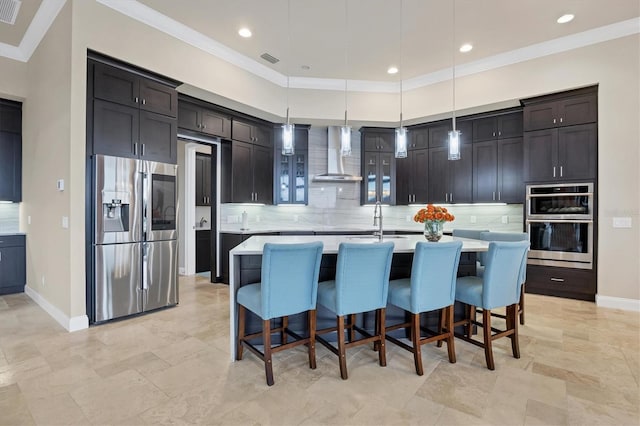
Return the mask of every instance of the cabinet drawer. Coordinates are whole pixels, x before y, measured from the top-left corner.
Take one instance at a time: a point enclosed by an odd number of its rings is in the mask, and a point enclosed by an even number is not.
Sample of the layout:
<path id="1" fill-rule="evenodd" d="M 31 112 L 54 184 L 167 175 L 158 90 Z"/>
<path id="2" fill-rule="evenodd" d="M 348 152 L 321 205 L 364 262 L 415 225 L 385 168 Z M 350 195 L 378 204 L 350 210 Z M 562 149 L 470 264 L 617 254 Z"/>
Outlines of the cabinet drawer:
<path id="1" fill-rule="evenodd" d="M 596 274 L 594 270 L 589 270 L 531 265 L 527 265 L 526 292 L 586 300 L 595 300 L 596 288 Z"/>
<path id="2" fill-rule="evenodd" d="M 5 247 L 21 246 L 25 246 L 25 236 L 23 235 L 0 235 L 0 248 Z"/>

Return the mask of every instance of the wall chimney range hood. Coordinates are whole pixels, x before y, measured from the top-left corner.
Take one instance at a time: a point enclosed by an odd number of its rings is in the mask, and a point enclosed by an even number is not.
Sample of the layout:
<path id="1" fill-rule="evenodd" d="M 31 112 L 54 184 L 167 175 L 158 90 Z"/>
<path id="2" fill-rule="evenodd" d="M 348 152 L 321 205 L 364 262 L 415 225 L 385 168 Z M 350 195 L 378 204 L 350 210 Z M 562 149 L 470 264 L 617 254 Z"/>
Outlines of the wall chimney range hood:
<path id="1" fill-rule="evenodd" d="M 315 175 L 312 180 L 315 182 L 357 182 L 362 181 L 362 177 L 348 174 L 344 170 L 344 159 L 340 152 L 340 148 L 341 128 L 338 126 L 328 126 L 328 170 L 326 174 Z"/>

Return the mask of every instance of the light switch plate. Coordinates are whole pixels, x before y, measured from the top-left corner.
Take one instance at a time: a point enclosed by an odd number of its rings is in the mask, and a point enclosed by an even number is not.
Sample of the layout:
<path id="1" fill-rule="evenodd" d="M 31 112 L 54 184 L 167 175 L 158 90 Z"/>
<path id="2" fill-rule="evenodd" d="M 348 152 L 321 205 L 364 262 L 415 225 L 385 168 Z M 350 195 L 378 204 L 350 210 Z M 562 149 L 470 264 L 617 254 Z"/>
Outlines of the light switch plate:
<path id="1" fill-rule="evenodd" d="M 69 228 L 69 218 L 67 216 L 63 216 L 62 219 L 62 228 L 67 229 Z"/>
<path id="2" fill-rule="evenodd" d="M 503 215 L 501 218 L 501 223 L 504 224 L 508 224 L 509 222 L 508 217 L 507 215 Z"/>
<path id="3" fill-rule="evenodd" d="M 58 191 L 64 191 L 64 179 L 61 179 L 57 180 L 57 187 Z"/>
<path id="4" fill-rule="evenodd" d="M 631 228 L 632 226 L 632 218 L 630 217 L 613 217 L 613 227 L 616 228 Z"/>

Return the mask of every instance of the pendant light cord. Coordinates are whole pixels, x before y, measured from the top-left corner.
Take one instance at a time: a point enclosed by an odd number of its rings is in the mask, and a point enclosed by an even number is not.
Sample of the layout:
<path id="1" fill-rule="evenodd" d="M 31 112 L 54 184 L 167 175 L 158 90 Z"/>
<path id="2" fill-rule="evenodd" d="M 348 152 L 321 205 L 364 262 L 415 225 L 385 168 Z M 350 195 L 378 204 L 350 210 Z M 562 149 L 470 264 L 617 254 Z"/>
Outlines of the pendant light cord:
<path id="1" fill-rule="evenodd" d="M 402 62 L 403 58 L 403 33 L 402 35 L 403 27 L 403 0 L 400 0 L 400 44 L 400 58 L 399 62 L 400 74 L 400 130 L 403 126 L 403 112 L 402 114 L 403 108 L 403 66 Z"/>
<path id="2" fill-rule="evenodd" d="M 349 39 L 349 31 L 348 0 L 345 0 L 345 72 L 345 88 L 344 99 L 345 103 L 344 122 L 344 126 L 347 127 L 347 120 L 348 98 L 348 61 Z"/>
<path id="3" fill-rule="evenodd" d="M 453 114 L 452 125 L 453 126 L 452 130 L 455 131 L 456 129 L 456 86 L 455 88 L 456 80 L 456 68 L 455 59 L 456 43 L 455 39 L 456 33 L 456 4 L 455 0 L 453 0 L 453 25 L 452 48 L 452 53 L 453 51 L 452 60 L 453 65 L 452 70 L 452 84 L 453 88 L 452 93 Z"/>
<path id="4" fill-rule="evenodd" d="M 287 7 L 287 37 L 288 53 L 289 57 L 287 63 L 286 69 L 287 75 L 287 79 L 286 102 L 287 106 L 286 113 L 286 120 L 288 126 L 290 124 L 289 113 L 289 101 L 290 79 L 290 64 L 292 55 L 291 52 L 291 31 L 290 8 L 290 0 L 288 0 Z"/>

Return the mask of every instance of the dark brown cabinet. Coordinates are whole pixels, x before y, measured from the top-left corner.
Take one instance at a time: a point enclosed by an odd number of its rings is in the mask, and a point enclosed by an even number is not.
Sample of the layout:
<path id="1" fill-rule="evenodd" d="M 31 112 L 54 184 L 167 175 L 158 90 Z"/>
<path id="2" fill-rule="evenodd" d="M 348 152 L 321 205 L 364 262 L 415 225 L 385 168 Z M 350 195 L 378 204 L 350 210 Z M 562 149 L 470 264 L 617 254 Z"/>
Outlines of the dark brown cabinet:
<path id="1" fill-rule="evenodd" d="M 178 106 L 178 127 L 181 128 L 198 132 L 227 139 L 231 138 L 231 119 L 222 114 L 217 112 L 192 103 L 180 100 Z"/>
<path id="2" fill-rule="evenodd" d="M 529 131 L 597 122 L 597 95 L 594 93 L 571 96 L 570 94 L 566 97 L 558 99 L 551 98 L 549 101 L 542 101 L 536 100 L 530 101 L 522 101 L 525 103 L 524 114 L 524 130 Z"/>
<path id="3" fill-rule="evenodd" d="M 233 140 L 232 144 L 231 153 L 231 202 L 238 203 L 243 202 L 269 204 L 273 204 L 273 159 L 272 150 L 263 146 Z"/>
<path id="4" fill-rule="evenodd" d="M 426 203 L 428 200 L 428 181 L 429 159 L 429 149 L 410 149 L 406 158 L 396 159 L 396 205 L 404 205 L 416 203 Z"/>
<path id="5" fill-rule="evenodd" d="M 195 263 L 196 273 L 203 272 L 211 271 L 212 260 L 211 251 L 211 230 L 197 230 L 196 233 L 196 246 L 195 244 L 196 256 Z"/>
<path id="6" fill-rule="evenodd" d="M 525 191 L 522 173 L 523 151 L 523 141 L 522 137 L 511 138 L 473 143 L 473 202 L 491 202 L 520 203 L 524 201 Z"/>
<path id="7" fill-rule="evenodd" d="M 142 77 L 138 74 L 95 61 L 89 61 L 89 73 L 93 72 L 92 85 L 93 89 L 90 112 L 92 116 L 88 126 L 91 132 L 92 153 L 143 159 L 176 164 L 177 160 L 177 92 L 173 87 Z"/>
<path id="8" fill-rule="evenodd" d="M 272 147 L 273 143 L 271 135 L 273 130 L 265 125 L 255 124 L 234 119 L 232 121 L 232 139 L 238 141 L 250 143 L 267 147 Z"/>
<path id="9" fill-rule="evenodd" d="M 524 181 L 529 182 L 548 182 L 596 179 L 597 151 L 597 124 L 587 124 L 529 132 L 525 132 L 524 143 Z"/>
<path id="10" fill-rule="evenodd" d="M 26 283 L 26 256 L 25 235 L 5 235 L 0 237 L 0 294 L 18 293 L 24 291 L 24 287 Z"/>
<path id="11" fill-rule="evenodd" d="M 521 112 L 516 112 L 501 115 L 479 118 L 473 120 L 473 141 L 477 142 L 507 138 L 522 137 L 523 129 L 523 120 Z"/>
<path id="12" fill-rule="evenodd" d="M 275 157 L 276 159 L 275 170 L 276 181 L 274 182 L 275 192 L 275 200 L 276 204 L 307 204 L 308 200 L 308 135 L 309 131 L 308 127 L 295 127 L 295 154 L 290 156 L 282 155 L 282 143 L 281 132 L 276 132 L 276 143 Z"/>
<path id="13" fill-rule="evenodd" d="M 21 202 L 21 196 L 22 147 L 21 132 L 21 104 L 17 102 L 0 100 L 0 201 Z"/>
<path id="14" fill-rule="evenodd" d="M 395 192 L 396 184 L 396 160 L 394 156 L 395 134 L 394 129 L 371 129 L 363 128 L 361 131 L 361 140 L 363 148 L 361 159 L 361 167 L 363 178 L 361 189 L 361 204 L 372 204 L 378 201 L 385 204 L 396 204 L 396 198 Z"/>
<path id="15" fill-rule="evenodd" d="M 408 130 L 408 136 L 409 140 L 407 149 L 410 150 L 424 149 L 429 147 L 429 127 L 416 127 Z"/>
<path id="16" fill-rule="evenodd" d="M 528 265 L 525 291 L 529 293 L 558 296 L 582 300 L 594 301 L 597 288 L 596 270 L 553 267 L 534 265 Z"/>
<path id="17" fill-rule="evenodd" d="M 212 204 L 211 195 L 211 156 L 207 154 L 196 153 L 196 162 L 195 195 L 196 206 L 209 206 Z"/>
<path id="18" fill-rule="evenodd" d="M 461 153 L 461 159 L 453 161 L 448 160 L 448 147 L 434 148 L 429 149 L 428 186 L 428 197 L 430 203 L 470 203 L 472 200 L 472 169 L 473 163 L 472 158 L 473 152 L 472 145 L 468 143 L 462 143 L 460 147 Z"/>
<path id="19" fill-rule="evenodd" d="M 94 70 L 94 97 L 100 99 L 172 117 L 176 118 L 178 105 L 177 98 L 177 93 L 175 89 L 166 85 L 113 66 L 96 62 Z"/>

